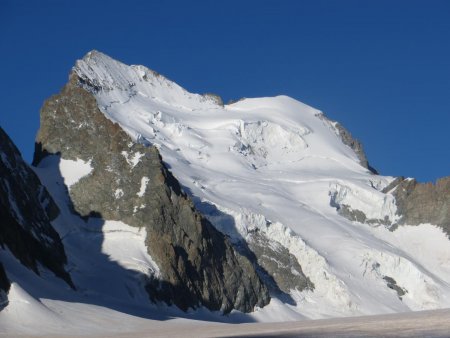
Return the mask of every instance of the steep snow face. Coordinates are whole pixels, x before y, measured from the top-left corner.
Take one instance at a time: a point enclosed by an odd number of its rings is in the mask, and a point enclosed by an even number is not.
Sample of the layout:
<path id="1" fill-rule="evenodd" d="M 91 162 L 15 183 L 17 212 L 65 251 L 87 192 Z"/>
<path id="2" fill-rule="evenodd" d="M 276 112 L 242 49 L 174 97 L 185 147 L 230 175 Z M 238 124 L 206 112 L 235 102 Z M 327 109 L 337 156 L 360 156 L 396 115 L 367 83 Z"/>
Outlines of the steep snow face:
<path id="1" fill-rule="evenodd" d="M 207 107 L 213 107 L 217 104 L 216 99 L 212 96 L 204 96 L 190 93 L 175 83 L 167 79 L 163 76 L 143 66 L 127 66 L 119 62 L 114 60 L 99 52 L 94 51 L 87 54 L 85 58 L 77 61 L 75 68 L 77 72 L 86 83 L 86 88 L 97 93 L 99 97 L 103 96 L 105 99 L 104 103 L 107 105 L 121 104 L 127 101 L 133 96 L 153 99 L 162 104 L 175 104 L 178 108 L 192 109 L 200 105 Z"/>
<path id="2" fill-rule="evenodd" d="M 291 291 L 296 306 L 275 302 L 292 316 L 315 318 L 334 316 L 383 313 L 444 307 L 450 306 L 450 287 L 446 281 L 450 280 L 448 241 L 442 232 L 431 226 L 420 226 L 407 231 L 410 241 L 401 241 L 397 232 L 390 232 L 383 224 L 398 220 L 393 196 L 381 192 L 394 178 L 374 175 L 360 165 L 357 155 L 340 140 L 334 125 L 317 110 L 286 96 L 247 99 L 223 106 L 214 97 L 192 94 L 160 75 L 142 66 L 127 66 L 97 52 L 91 52 L 73 68 L 84 87 L 95 95 L 100 109 L 107 117 L 121 125 L 136 142 L 156 145 L 176 177 L 193 197 L 196 204 L 218 229 L 232 237 L 235 242 L 247 239 L 249 234 L 256 229 L 286 248 L 296 257 L 305 273 L 315 285 L 315 290 Z M 369 225 L 349 221 L 338 214 L 335 208 L 343 206 L 351 211 L 364 213 L 371 221 Z M 447 268 L 437 268 L 422 263 L 431 260 L 435 255 L 440 257 Z M 417 242 L 431 250 L 420 254 L 413 249 Z M 217 211 L 209 214 L 211 204 Z M 433 248 L 434 241 L 440 245 Z"/>

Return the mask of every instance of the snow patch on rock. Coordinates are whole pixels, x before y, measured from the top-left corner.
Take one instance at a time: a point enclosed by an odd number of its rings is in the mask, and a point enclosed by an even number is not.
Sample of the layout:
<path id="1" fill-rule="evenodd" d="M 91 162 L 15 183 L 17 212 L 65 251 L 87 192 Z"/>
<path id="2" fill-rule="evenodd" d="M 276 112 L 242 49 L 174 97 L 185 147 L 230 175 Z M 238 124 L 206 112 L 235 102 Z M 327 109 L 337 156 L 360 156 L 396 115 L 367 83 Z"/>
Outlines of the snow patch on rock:
<path id="1" fill-rule="evenodd" d="M 114 195 L 116 199 L 118 199 L 122 197 L 123 197 L 124 194 L 123 190 L 119 188 L 120 189 L 116 189 Z"/>
<path id="2" fill-rule="evenodd" d="M 137 196 L 142 197 L 143 197 L 147 188 L 147 186 L 150 180 L 149 178 L 144 176 L 143 178 L 142 176 L 141 182 L 140 189 L 138 193 L 137 192 Z"/>
<path id="3" fill-rule="evenodd" d="M 82 178 L 88 175 L 92 172 L 93 168 L 91 165 L 91 161 L 86 162 L 80 159 L 75 160 L 69 160 L 61 158 L 59 162 L 59 169 L 62 177 L 63 177 L 65 185 L 70 189 L 70 187 L 78 182 Z"/>
<path id="4" fill-rule="evenodd" d="M 126 269 L 140 272 L 144 275 L 149 276 L 159 277 L 160 271 L 156 263 L 148 253 L 145 245 L 146 233 L 145 228 L 136 228 L 119 221 L 106 220 L 102 228 L 104 239 L 102 245 L 102 252 L 108 255 L 112 261 L 114 261 Z"/>
<path id="5" fill-rule="evenodd" d="M 127 152 L 126 151 L 122 151 L 122 155 L 130 166 L 132 168 L 134 168 L 140 161 L 140 160 L 145 154 L 140 152 L 136 152 L 131 155 Z"/>

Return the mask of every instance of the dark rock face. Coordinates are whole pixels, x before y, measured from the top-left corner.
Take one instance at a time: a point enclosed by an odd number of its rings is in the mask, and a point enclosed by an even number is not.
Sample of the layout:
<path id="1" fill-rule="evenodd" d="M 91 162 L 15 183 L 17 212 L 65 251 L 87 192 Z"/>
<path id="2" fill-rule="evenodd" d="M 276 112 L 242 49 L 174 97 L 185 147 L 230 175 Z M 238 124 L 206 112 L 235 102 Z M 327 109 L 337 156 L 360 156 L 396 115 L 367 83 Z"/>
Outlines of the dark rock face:
<path id="1" fill-rule="evenodd" d="M 99 110 L 94 96 L 83 88 L 77 75 L 72 72 L 69 82 L 59 94 L 46 101 L 41 111 L 41 128 L 38 135 L 34 164 L 38 164 L 47 154 L 58 154 L 64 159 L 89 161 L 93 169 L 90 174 L 82 178 L 69 189 L 74 211 L 83 216 L 94 216 L 99 214 L 105 219 L 122 221 L 132 226 L 145 227 L 147 233 L 146 244 L 148 252 L 160 267 L 161 277 L 148 283 L 147 289 L 152 299 L 173 303 L 184 310 L 201 304 L 212 310 L 220 310 L 226 313 L 234 309 L 247 312 L 253 310 L 255 306 L 265 306 L 269 301 L 268 292 L 249 260 L 235 251 L 225 236 L 217 230 L 195 210 L 193 203 L 184 193 L 177 181 L 164 165 L 157 149 L 133 142 L 120 126 L 112 122 Z"/>
<path id="2" fill-rule="evenodd" d="M 0 247 L 7 247 L 16 258 L 24 265 L 39 275 L 38 263 L 42 264 L 56 275 L 66 281 L 70 286 L 74 287 L 69 275 L 64 268 L 66 261 L 64 249 L 59 236 L 50 223 L 59 213 L 58 208 L 36 175 L 22 159 L 20 153 L 4 131 L 0 127 L 0 217 L 1 221 L 0 232 Z M 7 290 L 9 284 L 2 266 L 0 272 L 0 289 Z"/>
<path id="3" fill-rule="evenodd" d="M 384 276 L 383 278 L 389 288 L 397 292 L 397 294 L 400 300 L 401 300 L 404 295 L 409 292 L 407 290 L 401 287 L 397 284 L 396 280 L 391 277 L 387 276 Z"/>
<path id="4" fill-rule="evenodd" d="M 2 310 L 8 303 L 8 299 L 7 294 L 10 288 L 10 283 L 6 275 L 6 273 L 2 264 L 0 262 L 0 310 Z"/>
<path id="5" fill-rule="evenodd" d="M 429 223 L 440 226 L 450 238 L 450 177 L 446 177 L 441 179 L 437 180 L 436 184 L 428 183 L 419 183 L 414 179 L 407 179 L 399 178 L 393 182 L 396 185 L 385 188 L 390 190 L 394 189 L 392 192 L 395 197 L 398 210 L 398 214 L 402 216 L 398 224 L 417 225 L 423 223 Z"/>
<path id="6" fill-rule="evenodd" d="M 375 219 L 367 218 L 366 214 L 363 212 L 359 210 L 355 209 L 355 210 L 350 207 L 350 206 L 344 204 L 342 205 L 338 205 L 337 208 L 339 214 L 344 217 L 352 221 L 374 225 L 383 225 L 390 229 L 391 225 L 391 222 L 387 216 L 383 219 Z"/>
<path id="7" fill-rule="evenodd" d="M 270 240 L 264 235 L 256 231 L 250 236 L 248 243 L 249 248 L 254 254 L 259 267 L 264 271 L 259 272 L 267 278 L 264 278 L 266 285 L 269 285 L 274 292 L 281 291 L 287 295 L 293 290 L 301 291 L 305 289 L 314 290 L 314 285 L 307 276 L 303 273 L 302 269 L 295 256 L 289 253 L 288 249 L 276 242 Z"/>
<path id="8" fill-rule="evenodd" d="M 304 273 L 296 257 L 284 246 L 278 242 L 269 238 L 265 232 L 257 228 L 248 231 L 244 236 L 238 231 L 235 218 L 231 215 L 218 209 L 217 206 L 209 202 L 200 200 L 194 196 L 193 198 L 197 208 L 215 227 L 228 235 L 232 240 L 233 247 L 242 255 L 248 258 L 255 266 L 258 274 L 273 295 L 276 295 L 288 303 L 295 303 L 290 294 L 292 290 L 302 291 L 306 289 L 310 290 L 314 290 L 314 285 Z M 266 219 L 266 226 L 272 223 Z"/>

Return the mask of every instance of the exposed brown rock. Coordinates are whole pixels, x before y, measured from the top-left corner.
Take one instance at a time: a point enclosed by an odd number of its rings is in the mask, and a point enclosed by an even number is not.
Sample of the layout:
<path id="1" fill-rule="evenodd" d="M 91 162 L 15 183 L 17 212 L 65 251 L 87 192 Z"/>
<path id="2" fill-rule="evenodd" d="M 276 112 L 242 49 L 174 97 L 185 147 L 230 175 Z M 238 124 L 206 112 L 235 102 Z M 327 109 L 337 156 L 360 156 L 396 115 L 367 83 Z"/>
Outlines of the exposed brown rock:
<path id="1" fill-rule="evenodd" d="M 431 183 L 420 183 L 413 179 L 405 179 L 401 180 L 393 192 L 395 197 L 399 215 L 403 217 L 399 220 L 399 224 L 417 225 L 423 223 L 430 223 L 442 227 L 450 238 L 450 176 L 437 180 L 435 184 Z"/>
<path id="2" fill-rule="evenodd" d="M 246 312 L 252 311 L 255 306 L 265 306 L 269 300 L 268 292 L 249 260 L 235 251 L 225 236 L 217 230 L 195 210 L 193 203 L 183 192 L 177 181 L 163 163 L 157 149 L 134 142 L 118 125 L 112 122 L 99 110 L 94 96 L 81 87 L 77 75 L 72 72 L 69 82 L 60 93 L 46 101 L 41 111 L 41 128 L 38 134 L 34 163 L 38 164 L 42 158 L 50 154 L 58 154 L 64 159 L 91 161 L 92 172 L 70 188 L 70 195 L 74 211 L 83 216 L 100 216 L 105 219 L 122 221 L 132 226 L 145 227 L 147 234 L 146 243 L 149 253 L 161 269 L 161 278 L 150 281 L 146 288 L 153 299 L 175 304 L 182 309 L 203 305 L 212 310 L 230 311 L 234 309 Z M 142 183 L 146 181 L 146 188 L 142 191 Z M 132 158 L 140 158 L 134 163 Z"/>

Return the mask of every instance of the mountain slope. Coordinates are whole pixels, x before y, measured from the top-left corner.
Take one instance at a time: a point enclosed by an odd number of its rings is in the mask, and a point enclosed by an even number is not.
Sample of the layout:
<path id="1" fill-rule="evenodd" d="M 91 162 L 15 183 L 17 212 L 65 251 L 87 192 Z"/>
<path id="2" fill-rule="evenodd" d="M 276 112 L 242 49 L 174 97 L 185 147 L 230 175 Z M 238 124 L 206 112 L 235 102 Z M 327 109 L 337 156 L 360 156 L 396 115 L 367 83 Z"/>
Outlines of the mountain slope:
<path id="1" fill-rule="evenodd" d="M 125 332 L 150 325 L 198 325 L 197 320 L 237 322 L 260 321 L 279 321 L 400 312 L 450 307 L 449 192 L 446 178 L 433 185 L 419 184 L 411 179 L 380 176 L 369 164 L 360 143 L 338 123 L 328 119 L 322 112 L 286 96 L 246 99 L 225 106 L 218 96 L 190 93 L 165 77 L 142 66 L 128 66 L 93 50 L 76 63 L 65 86 L 60 93 L 47 100 L 41 111 L 41 126 L 37 138 L 34 169 L 60 211 L 51 223 L 60 236 L 67 258 L 67 270 L 77 290 L 71 290 L 46 274 L 39 277 L 20 265 L 14 265 L 16 277 L 11 285 L 0 269 L 0 289 L 9 291 L 10 304 L 0 313 L 0 328 L 10 333 L 64 333 L 70 328 L 85 333 Z M 4 253 L 6 275 L 12 270 L 12 255 Z M 26 325 L 18 320 L 17 313 L 26 314 Z"/>
<path id="2" fill-rule="evenodd" d="M 267 266 L 264 270 L 278 290 L 290 295 L 297 311 L 308 316 L 344 315 L 425 309 L 449 306 L 447 239 L 439 228 L 426 225 L 415 228 L 406 226 L 392 233 L 401 218 L 394 193 L 383 191 L 395 178 L 375 175 L 370 172 L 355 140 L 342 140 L 349 137 L 338 124 L 329 120 L 320 112 L 288 97 L 245 99 L 224 107 L 209 96 L 191 94 L 164 77 L 141 66 L 127 66 L 95 51 L 76 63 L 74 70 L 82 80 L 81 85 L 95 96 L 99 108 L 107 117 L 116 122 L 138 143 L 157 145 L 165 162 L 192 197 L 197 207 L 221 231 L 231 238 L 236 247 L 248 246 L 254 254 L 260 252 L 255 234 L 263 238 L 264 246 L 277 248 L 274 252 L 285 250 L 299 263 L 300 269 L 282 275 L 293 283 L 277 282 L 275 277 L 281 272 Z M 432 252 L 417 256 L 411 243 L 401 241 L 401 237 L 407 237 L 427 248 L 440 243 Z M 273 256 L 278 268 L 286 265 Z M 440 257 L 439 264 L 429 263 L 436 256 Z M 265 253 L 254 259 L 262 263 Z M 428 238 L 421 238 L 424 231 Z M 304 282 L 296 282 L 297 276 Z"/>

